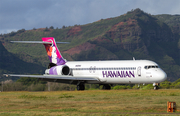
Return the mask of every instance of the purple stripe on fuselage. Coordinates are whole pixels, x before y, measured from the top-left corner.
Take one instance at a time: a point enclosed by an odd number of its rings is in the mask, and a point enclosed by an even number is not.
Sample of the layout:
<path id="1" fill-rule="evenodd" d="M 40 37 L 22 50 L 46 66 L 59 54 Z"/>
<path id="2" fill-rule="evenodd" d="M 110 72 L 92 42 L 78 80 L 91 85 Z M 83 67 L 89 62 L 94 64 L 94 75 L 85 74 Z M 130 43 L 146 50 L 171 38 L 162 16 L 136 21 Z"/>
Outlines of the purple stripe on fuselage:
<path id="1" fill-rule="evenodd" d="M 52 67 L 51 69 L 50 67 L 49 74 L 54 75 L 58 75 L 57 72 L 57 68 L 56 67 Z"/>

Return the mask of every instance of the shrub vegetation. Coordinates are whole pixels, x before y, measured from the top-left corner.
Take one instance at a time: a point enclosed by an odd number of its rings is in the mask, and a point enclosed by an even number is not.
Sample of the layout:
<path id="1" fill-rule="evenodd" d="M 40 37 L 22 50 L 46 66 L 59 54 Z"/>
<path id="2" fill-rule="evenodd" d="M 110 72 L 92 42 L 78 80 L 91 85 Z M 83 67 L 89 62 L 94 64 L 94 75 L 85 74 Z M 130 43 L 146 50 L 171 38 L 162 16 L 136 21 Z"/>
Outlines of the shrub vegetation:
<path id="1" fill-rule="evenodd" d="M 76 90 L 76 85 L 65 84 L 53 82 L 48 82 L 40 81 L 39 82 L 37 78 L 33 78 L 21 77 L 21 78 L 14 82 L 15 81 L 9 80 L 3 81 L 0 83 L 0 87 L 2 91 L 61 91 L 63 90 L 72 91 Z M 135 89 L 148 90 L 153 89 L 153 85 L 151 84 L 144 84 L 146 85 L 140 84 L 116 84 L 111 87 L 111 89 L 115 90 L 130 89 Z M 159 89 L 180 89 L 180 79 L 179 79 L 173 82 L 167 81 L 167 80 L 161 83 L 160 82 Z M 85 89 L 88 90 L 93 90 L 102 89 L 102 86 L 99 86 L 99 84 L 85 84 Z M 2 85 L 3 83 L 3 87 Z"/>

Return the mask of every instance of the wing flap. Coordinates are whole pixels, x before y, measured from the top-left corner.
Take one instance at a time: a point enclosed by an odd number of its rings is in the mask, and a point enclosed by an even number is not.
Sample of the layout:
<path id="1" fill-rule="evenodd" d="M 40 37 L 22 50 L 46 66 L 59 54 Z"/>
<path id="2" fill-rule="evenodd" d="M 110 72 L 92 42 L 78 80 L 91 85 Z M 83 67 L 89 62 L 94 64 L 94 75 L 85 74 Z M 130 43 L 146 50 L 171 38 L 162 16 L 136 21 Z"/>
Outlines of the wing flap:
<path id="1" fill-rule="evenodd" d="M 67 76 L 52 75 L 26 75 L 12 74 L 4 74 L 4 76 L 9 77 L 9 76 L 16 77 L 26 77 L 37 78 L 50 79 L 54 79 L 58 80 L 56 79 L 61 80 L 82 80 L 86 81 L 84 80 L 91 81 L 99 81 L 98 77 L 81 77 Z"/>

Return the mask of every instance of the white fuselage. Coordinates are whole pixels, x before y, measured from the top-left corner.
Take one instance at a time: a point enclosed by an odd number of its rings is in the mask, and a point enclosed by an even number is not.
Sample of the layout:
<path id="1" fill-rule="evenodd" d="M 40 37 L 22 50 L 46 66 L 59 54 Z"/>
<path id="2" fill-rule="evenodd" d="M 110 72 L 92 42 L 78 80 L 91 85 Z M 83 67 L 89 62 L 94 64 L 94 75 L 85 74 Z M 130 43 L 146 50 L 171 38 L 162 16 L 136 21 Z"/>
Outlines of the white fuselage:
<path id="1" fill-rule="evenodd" d="M 155 62 L 147 60 L 123 60 L 119 61 L 70 61 L 65 64 L 71 69 L 71 72 L 74 77 L 95 77 L 100 81 L 98 82 L 89 81 L 86 83 L 94 83 L 121 84 L 136 84 L 144 83 L 142 84 L 149 83 L 159 83 L 167 79 L 167 75 L 166 74 Z"/>

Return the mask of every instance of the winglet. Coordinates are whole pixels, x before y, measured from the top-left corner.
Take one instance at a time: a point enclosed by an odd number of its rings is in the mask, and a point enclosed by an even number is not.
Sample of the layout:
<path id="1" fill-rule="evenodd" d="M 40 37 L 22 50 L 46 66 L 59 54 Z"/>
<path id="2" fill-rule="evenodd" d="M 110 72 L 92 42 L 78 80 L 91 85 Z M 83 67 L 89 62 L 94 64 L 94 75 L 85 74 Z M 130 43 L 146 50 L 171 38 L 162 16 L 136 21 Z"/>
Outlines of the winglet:
<path id="1" fill-rule="evenodd" d="M 44 44 L 45 48 L 47 52 L 47 54 L 49 58 L 51 63 L 53 63 L 57 65 L 64 65 L 66 62 L 67 61 L 63 58 L 56 45 L 55 39 L 52 37 L 45 37 L 41 39 L 43 40 L 41 41 L 46 42 L 50 42 L 53 44 Z"/>

